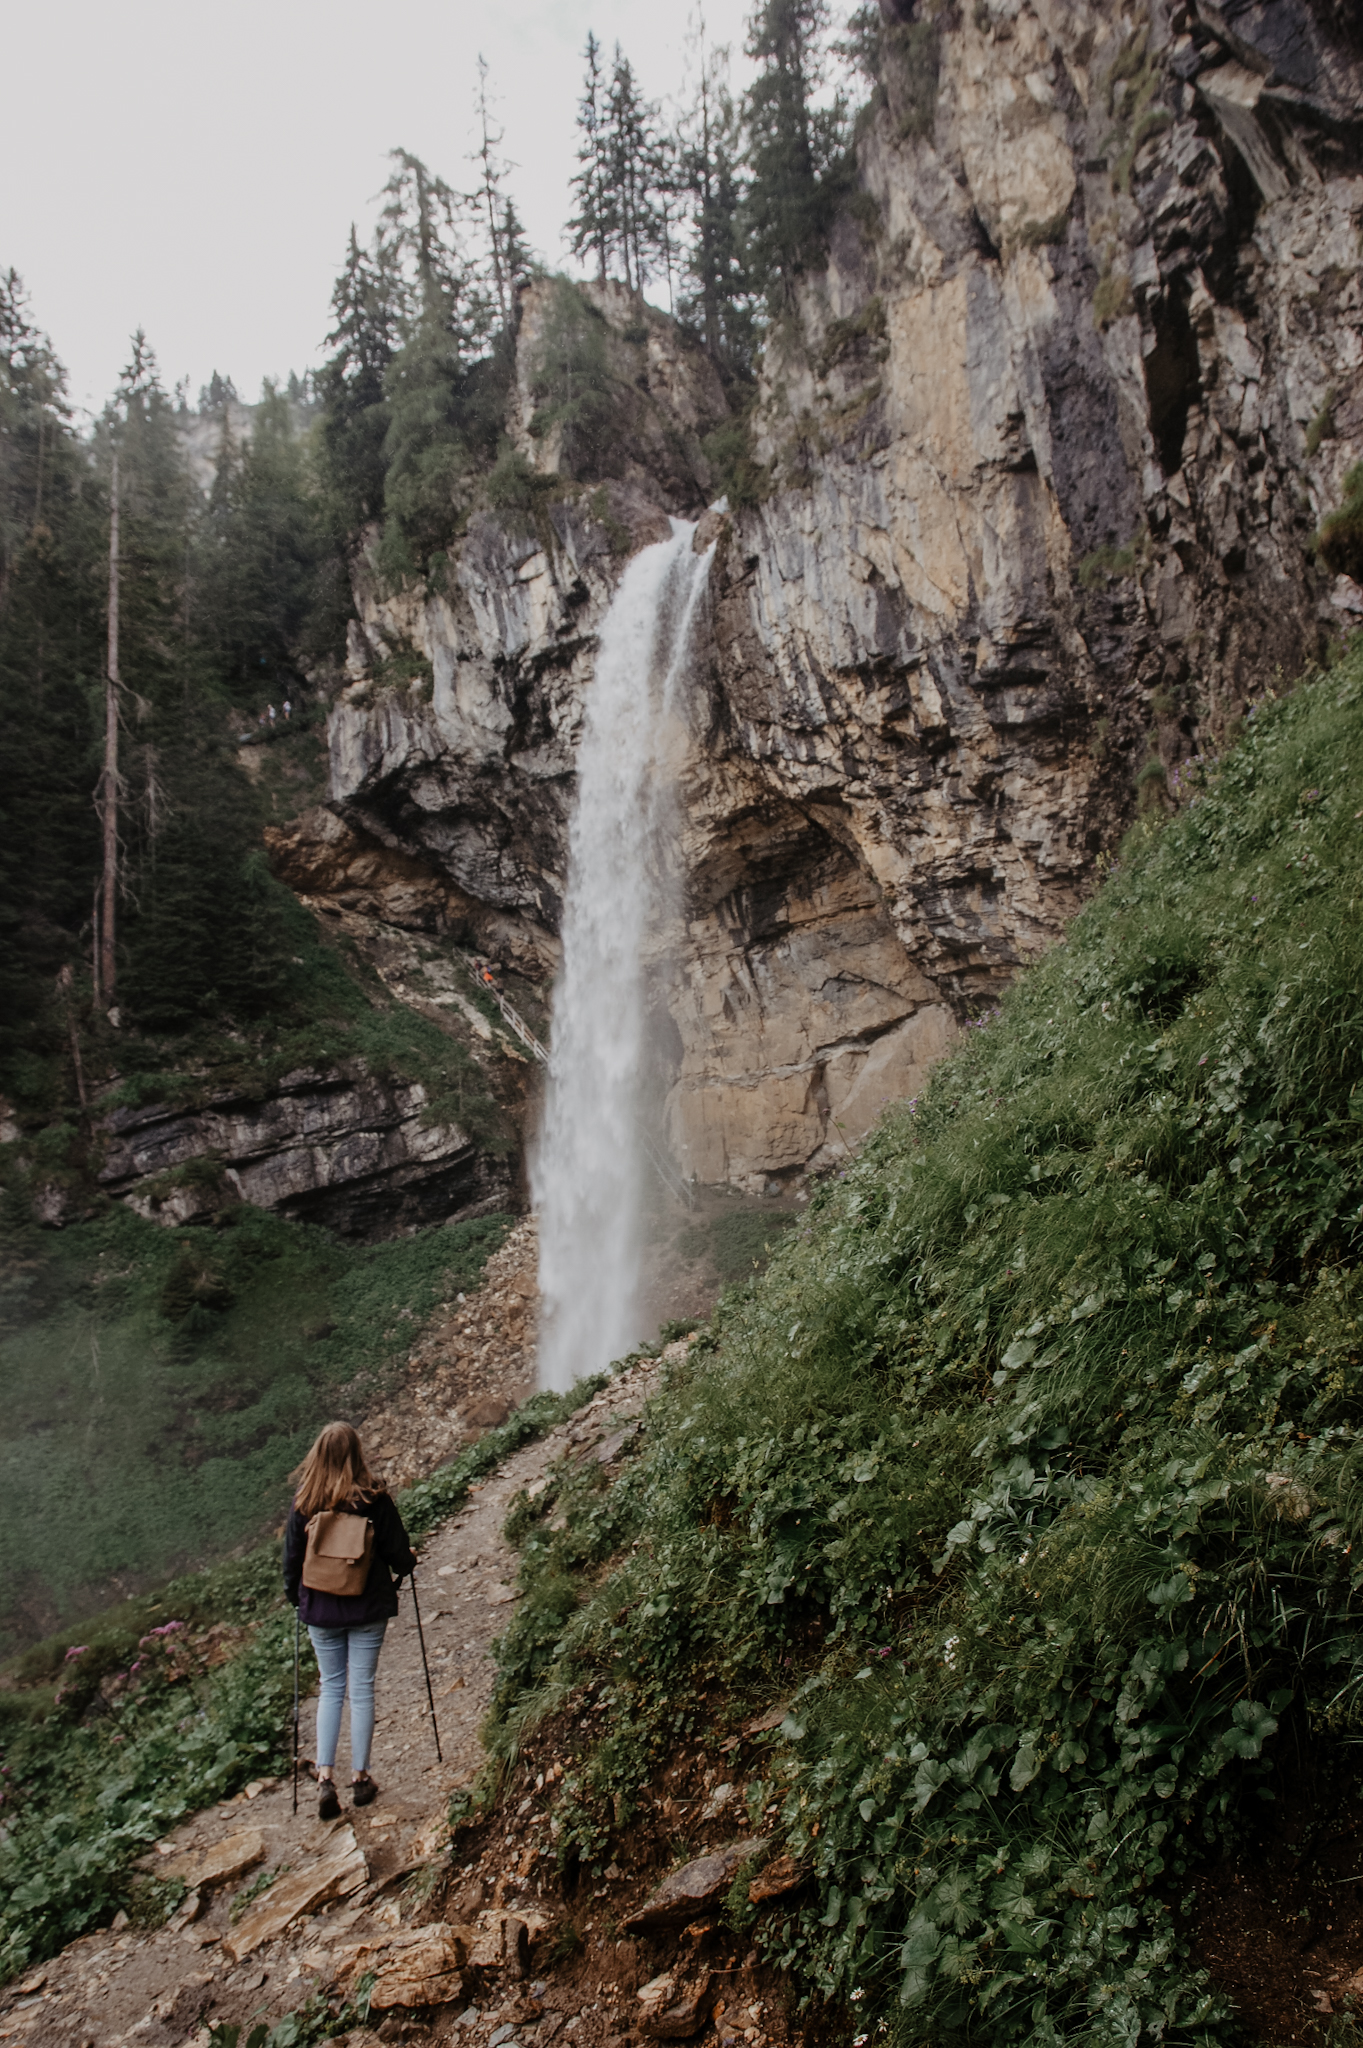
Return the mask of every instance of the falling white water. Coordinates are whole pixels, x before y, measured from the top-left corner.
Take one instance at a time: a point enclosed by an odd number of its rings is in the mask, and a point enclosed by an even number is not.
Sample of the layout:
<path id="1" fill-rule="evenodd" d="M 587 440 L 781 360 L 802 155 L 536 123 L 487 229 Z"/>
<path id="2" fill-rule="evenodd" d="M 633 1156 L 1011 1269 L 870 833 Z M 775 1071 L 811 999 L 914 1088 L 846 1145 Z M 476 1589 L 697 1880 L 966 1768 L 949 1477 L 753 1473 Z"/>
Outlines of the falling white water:
<path id="1" fill-rule="evenodd" d="M 692 553 L 693 527 L 674 520 L 672 538 L 644 549 L 630 563 L 603 623 L 578 756 L 576 810 L 570 830 L 562 967 L 554 998 L 552 1048 L 544 1124 L 531 1171 L 539 1222 L 540 1384 L 562 1390 L 637 1344 L 646 1163 L 641 1126 L 646 1027 L 644 957 L 647 940 L 666 910 L 658 847 L 670 812 L 669 756 L 676 739 L 675 700 L 712 553 Z"/>

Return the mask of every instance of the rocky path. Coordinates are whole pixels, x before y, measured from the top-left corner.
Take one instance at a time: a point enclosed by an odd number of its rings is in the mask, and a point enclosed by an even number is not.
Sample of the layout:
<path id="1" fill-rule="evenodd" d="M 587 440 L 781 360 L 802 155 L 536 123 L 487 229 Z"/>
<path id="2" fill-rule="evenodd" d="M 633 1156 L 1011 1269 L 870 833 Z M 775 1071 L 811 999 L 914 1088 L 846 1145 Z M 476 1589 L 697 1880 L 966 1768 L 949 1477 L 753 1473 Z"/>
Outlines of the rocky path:
<path id="1" fill-rule="evenodd" d="M 289 1780 L 261 1783 L 189 1821 L 157 1845 L 147 1868 L 184 1875 L 194 1888 L 175 1922 L 149 1933 L 116 1926 L 87 1935 L 0 1997 L 0 2040 L 78 2048 L 167 2048 L 207 2038 L 206 2026 L 274 2020 L 303 2005 L 312 1991 L 337 1986 L 358 1966 L 398 1967 L 405 1955 L 418 1978 L 439 1972 L 438 1929 L 409 1930 L 421 1891 L 397 1881 L 440 1855 L 446 1841 L 445 1814 L 452 1791 L 473 1781 L 484 1759 L 477 1733 L 490 1699 L 494 1670 L 490 1647 L 512 1610 L 516 1558 L 500 1534 L 510 1501 L 563 1456 L 612 1458 L 620 1429 L 652 1390 L 658 1367 L 647 1363 L 620 1377 L 560 1429 L 511 1456 L 423 1546 L 417 1581 L 444 1760 L 437 1762 L 410 1594 L 390 1629 L 379 1668 L 379 1717 L 372 1768 L 382 1790 L 377 1804 L 324 1825 L 316 1819 L 316 1787 L 301 1778 L 299 1815 L 293 1816 Z M 485 1907 L 480 1896 L 462 1902 L 491 1965 L 517 1905 L 533 1927 L 534 1909 L 517 1899 L 509 1870 Z M 464 2009 L 459 2038 L 475 2048 L 512 2025 L 496 2001 Z M 242 1912 L 239 1895 L 271 1872 L 275 1880 Z M 304 1704 L 303 1748 L 311 1753 L 315 1702 Z M 337 1779 L 349 1779 L 345 1729 Z M 504 2003 L 510 2014 L 517 1998 L 512 1971 Z"/>

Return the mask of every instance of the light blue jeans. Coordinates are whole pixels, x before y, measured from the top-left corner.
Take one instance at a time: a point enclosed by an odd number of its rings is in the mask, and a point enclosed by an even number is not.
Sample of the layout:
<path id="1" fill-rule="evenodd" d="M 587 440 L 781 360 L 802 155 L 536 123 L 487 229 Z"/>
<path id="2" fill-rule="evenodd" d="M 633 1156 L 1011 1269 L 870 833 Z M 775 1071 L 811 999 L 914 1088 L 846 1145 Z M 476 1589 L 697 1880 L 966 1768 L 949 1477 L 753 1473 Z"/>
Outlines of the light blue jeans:
<path id="1" fill-rule="evenodd" d="M 349 1690 L 351 1762 L 355 1774 L 368 1770 L 375 1720 L 374 1692 L 376 1668 L 387 1625 L 386 1619 L 362 1626 L 325 1628 L 308 1625 L 308 1633 L 317 1658 L 321 1682 L 317 1716 L 317 1765 L 321 1768 L 334 1768 L 339 1739 L 343 1704 Z"/>

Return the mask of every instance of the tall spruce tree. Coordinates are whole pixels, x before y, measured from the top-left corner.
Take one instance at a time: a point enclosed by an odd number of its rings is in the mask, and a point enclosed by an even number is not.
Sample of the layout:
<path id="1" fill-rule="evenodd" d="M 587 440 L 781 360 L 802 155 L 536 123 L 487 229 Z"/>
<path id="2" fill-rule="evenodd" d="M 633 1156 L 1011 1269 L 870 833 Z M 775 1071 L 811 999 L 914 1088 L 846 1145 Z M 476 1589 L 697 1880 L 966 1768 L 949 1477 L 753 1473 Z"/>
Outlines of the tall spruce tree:
<path id="1" fill-rule="evenodd" d="M 357 529 L 383 516 L 385 464 L 383 446 L 389 419 L 384 377 L 401 341 L 402 294 L 399 279 L 382 243 L 373 251 L 361 248 L 352 223 L 345 262 L 332 293 L 333 324 L 326 341 L 332 352 L 318 376 L 317 387 L 322 407 L 320 438 L 323 471 L 340 547 Z"/>
<path id="2" fill-rule="evenodd" d="M 698 330 L 712 358 L 726 379 L 743 381 L 751 376 L 757 337 L 757 323 L 744 246 L 742 216 L 744 193 L 740 113 L 727 86 L 727 51 L 705 48 L 703 18 L 698 36 L 699 76 L 691 106 L 680 127 L 675 147 L 679 184 L 687 202 L 687 229 L 677 306 L 678 316 Z"/>
<path id="3" fill-rule="evenodd" d="M 488 64 L 480 52 L 477 61 L 477 84 L 475 96 L 479 141 L 472 160 L 478 165 L 477 205 L 485 231 L 491 283 L 500 322 L 504 327 L 510 319 L 511 293 L 519 250 L 513 251 L 507 245 L 508 212 L 514 220 L 514 208 L 504 190 L 505 174 L 512 166 L 497 154 L 505 132 L 495 124 L 491 113 Z"/>
<path id="4" fill-rule="evenodd" d="M 488 353 L 497 325 L 495 296 L 487 273 L 469 251 L 469 230 L 476 203 L 460 196 L 407 151 L 395 151 L 381 229 L 386 257 L 405 290 L 404 340 L 384 375 L 389 414 L 384 443 L 386 515 L 382 558 L 387 574 L 398 577 L 430 573 L 432 557 L 445 548 L 458 518 L 462 481 L 490 450 L 477 445 L 466 400 L 471 367 Z"/>
<path id="5" fill-rule="evenodd" d="M 825 44 L 829 23 L 828 0 L 762 0 L 751 20 L 747 50 L 760 67 L 745 103 L 750 177 L 744 207 L 747 246 L 755 284 L 765 292 L 773 315 L 792 305 L 797 278 L 822 255 L 832 216 L 849 178 L 846 108 L 840 96 L 828 105 L 815 100 L 826 76 Z"/>
<path id="6" fill-rule="evenodd" d="M 72 425 L 61 364 L 31 317 L 21 280 L 12 270 L 0 275 L 0 729 L 4 735 L 5 773 L 0 778 L 0 1089 L 27 1108 L 51 1108 L 67 1094 L 69 1033 L 56 992 L 57 975 L 84 959 L 100 850 L 93 801 L 97 773 L 106 506 Z"/>
<path id="7" fill-rule="evenodd" d="M 216 660 L 218 674 L 239 704 L 253 707 L 268 697 L 298 691 L 300 649 L 308 642 L 325 548 L 323 520 L 302 437 L 296 429 L 288 398 L 267 379 L 244 445 L 237 442 L 225 415 L 215 477 L 201 522 L 193 588 L 188 595 L 197 635 Z"/>
<path id="8" fill-rule="evenodd" d="M 277 442 L 283 430 L 266 413 L 261 454 L 233 453 L 218 501 L 219 516 L 235 522 L 239 558 L 230 564 L 213 544 L 209 515 L 189 471 L 175 410 L 142 333 L 97 429 L 94 455 L 102 469 L 118 452 L 120 516 L 120 663 L 124 728 L 120 753 L 120 1011 L 152 1029 L 177 1029 L 196 1017 L 255 1015 L 282 991 L 285 966 L 283 897 L 262 866 L 252 794 L 229 742 L 225 720 L 242 642 L 251 647 L 272 630 L 268 608 L 287 600 L 290 580 L 280 533 Z M 236 619 L 238 640 L 220 641 L 213 622 Z M 265 609 L 254 627 L 242 625 L 243 614 L 252 604 Z M 263 570 L 254 581 L 242 569 L 254 559 Z M 240 530 L 248 520 L 256 530 L 249 542 Z"/>
<path id="9" fill-rule="evenodd" d="M 611 253 L 619 236 L 618 202 L 613 183 L 607 105 L 609 86 L 602 66 L 600 44 L 590 31 L 584 51 L 585 70 L 577 117 L 579 134 L 577 157 L 579 168 L 570 182 L 577 207 L 567 223 L 572 253 L 580 258 L 590 255 L 596 261 L 598 282 L 606 281 Z"/>
<path id="10" fill-rule="evenodd" d="M 607 104 L 609 163 L 617 207 L 617 246 L 626 285 L 640 294 L 651 276 L 671 273 L 672 251 L 668 200 L 676 186 L 668 143 L 659 125 L 657 107 L 642 97 L 631 64 L 616 44 Z"/>
<path id="11" fill-rule="evenodd" d="M 594 259 L 599 282 L 616 270 L 631 291 L 642 292 L 650 277 L 671 273 L 674 256 L 671 205 L 678 185 L 670 144 L 659 123 L 658 108 L 643 98 L 631 65 L 617 43 L 608 76 L 596 38 L 589 34 L 584 56 L 586 68 L 578 111 L 578 169 L 571 186 L 577 204 L 567 226 L 573 254 Z"/>

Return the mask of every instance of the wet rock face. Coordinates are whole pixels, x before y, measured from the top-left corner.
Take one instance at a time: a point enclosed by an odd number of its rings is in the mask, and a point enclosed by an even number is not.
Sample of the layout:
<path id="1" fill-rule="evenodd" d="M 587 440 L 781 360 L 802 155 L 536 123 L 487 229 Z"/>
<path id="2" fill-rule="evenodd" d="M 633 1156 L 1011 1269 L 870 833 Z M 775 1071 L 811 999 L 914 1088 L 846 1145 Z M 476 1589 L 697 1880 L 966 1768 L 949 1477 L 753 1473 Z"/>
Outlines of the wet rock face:
<path id="1" fill-rule="evenodd" d="M 1063 928 L 1132 812 L 1135 774 L 1149 761 L 1172 783 L 1190 754 L 1214 751 L 1257 695 L 1290 681 L 1363 611 L 1363 592 L 1316 569 L 1309 541 L 1363 450 L 1363 38 L 1356 10 L 1332 0 L 981 1 L 936 27 L 892 8 L 879 101 L 860 142 L 861 191 L 765 360 L 753 431 L 771 486 L 760 502 L 703 522 L 699 542 L 715 545 L 708 616 L 696 664 L 675 862 L 684 900 L 674 929 L 658 934 L 656 1050 L 673 1148 L 688 1171 L 753 1187 L 831 1162 L 869 1126 L 885 1097 L 911 1093 L 953 1030 Z M 518 936 L 505 957 L 553 964 L 577 740 L 597 630 L 628 553 L 700 503 L 701 467 L 681 473 L 634 449 L 601 488 L 555 498 L 533 534 L 486 519 L 453 555 L 446 594 L 387 598 L 360 572 L 355 682 L 332 721 L 334 799 L 369 838 L 420 857 Z M 648 388 L 651 406 L 677 406 L 678 446 L 693 447 L 716 404 L 683 346 L 650 316 L 647 349 L 675 360 Z M 386 693 L 364 677 L 401 644 L 426 654 L 430 688 Z M 548 467 L 523 372 L 513 427 L 528 458 Z M 620 348 L 630 311 L 601 301 Z"/>
<path id="2" fill-rule="evenodd" d="M 102 1187 L 151 1220 L 171 1226 L 201 1220 L 240 1199 L 363 1241 L 387 1237 L 406 1226 L 458 1219 L 510 1204 L 513 1194 L 511 1165 L 480 1152 L 458 1126 L 424 1121 L 426 1091 L 419 1083 L 385 1082 L 368 1073 L 309 1068 L 285 1076 L 264 1100 L 222 1094 L 197 1108 L 180 1110 L 157 1104 L 115 1111 L 104 1121 L 105 1157 L 98 1178 Z"/>

